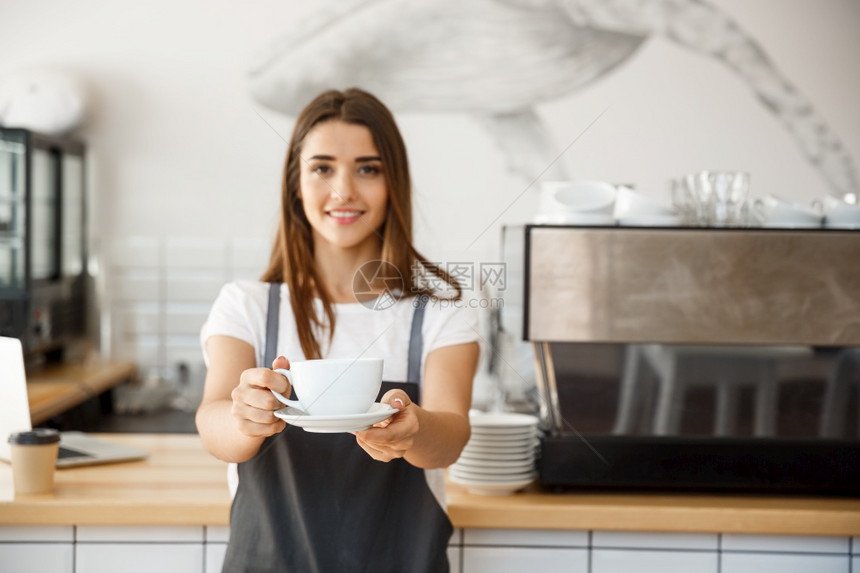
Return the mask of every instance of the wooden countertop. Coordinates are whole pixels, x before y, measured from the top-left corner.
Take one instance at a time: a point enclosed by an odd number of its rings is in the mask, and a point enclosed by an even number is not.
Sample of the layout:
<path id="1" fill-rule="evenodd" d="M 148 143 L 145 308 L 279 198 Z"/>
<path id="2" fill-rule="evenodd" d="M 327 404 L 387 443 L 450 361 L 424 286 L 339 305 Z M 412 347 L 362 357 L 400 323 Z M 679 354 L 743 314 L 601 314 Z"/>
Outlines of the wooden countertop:
<path id="1" fill-rule="evenodd" d="M 131 525 L 224 525 L 228 523 L 230 501 L 226 483 L 226 464 L 211 457 L 204 451 L 198 436 L 185 434 L 94 434 L 104 439 L 141 448 L 151 453 L 147 460 L 59 469 L 55 473 L 55 486 L 53 494 L 14 496 L 11 465 L 0 463 L 0 524 Z"/>
<path id="2" fill-rule="evenodd" d="M 450 483 L 448 496 L 449 514 L 456 528 L 562 529 L 827 535 L 860 535 L 860 499 L 786 498 L 697 495 L 644 495 L 580 493 L 550 494 L 534 489 L 509 496 L 478 496 Z M 14 496 L 10 466 L 0 463 L 0 525 L 228 525 L 230 500 L 226 484 L 226 464 L 206 454 L 196 434 L 104 434 L 102 438 L 146 449 L 152 454 L 143 461 L 57 470 L 53 494 Z"/>
<path id="3" fill-rule="evenodd" d="M 528 529 L 560 529 L 638 531 L 817 535 L 860 535 L 860 500 L 854 499 L 719 496 L 713 495 L 625 494 L 572 493 L 550 494 L 535 489 L 506 497 L 473 496 L 458 489 L 449 488 L 448 500 L 450 517 L 456 526 L 466 528 L 500 527 Z"/>
<path id="4" fill-rule="evenodd" d="M 116 362 L 102 361 L 94 358 L 81 362 L 53 365 L 27 371 L 28 395 L 32 424 L 37 425 L 123 382 L 130 380 L 135 376 L 137 369 L 135 363 L 122 361 Z"/>

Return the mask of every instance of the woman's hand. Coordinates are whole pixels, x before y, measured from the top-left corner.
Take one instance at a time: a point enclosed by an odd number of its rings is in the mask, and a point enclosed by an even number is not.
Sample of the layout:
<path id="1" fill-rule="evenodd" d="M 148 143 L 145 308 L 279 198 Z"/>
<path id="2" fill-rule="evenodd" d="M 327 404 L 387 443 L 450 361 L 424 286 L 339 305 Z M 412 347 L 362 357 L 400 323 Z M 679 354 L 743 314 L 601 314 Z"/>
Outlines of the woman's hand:
<path id="1" fill-rule="evenodd" d="M 417 468 L 428 469 L 448 467 L 457 460 L 470 435 L 468 412 L 471 401 L 472 386 L 471 382 L 477 367 L 478 347 L 477 343 L 465 343 L 438 348 L 429 353 L 425 360 L 424 381 L 421 390 L 421 406 L 412 403 L 407 394 L 401 390 L 391 390 L 384 395 L 381 401 L 401 410 L 390 418 L 365 431 L 355 433 L 359 445 L 374 459 L 387 462 L 400 457 Z"/>
<path id="2" fill-rule="evenodd" d="M 415 436 L 419 430 L 419 413 L 420 407 L 412 403 L 407 394 L 402 390 L 395 389 L 389 391 L 382 398 L 380 402 L 400 410 L 389 418 L 364 431 L 354 432 L 359 446 L 363 449 L 375 460 L 386 462 L 399 458 L 403 458 L 413 445 Z"/>
<path id="3" fill-rule="evenodd" d="M 274 372 L 274 369 L 289 369 L 289 362 L 285 357 L 281 356 L 273 360 L 272 369 L 264 368 L 253 368 L 244 370 L 240 377 L 239 383 L 231 392 L 232 405 L 231 414 L 236 419 L 238 428 L 241 433 L 250 437 L 266 437 L 282 431 L 286 425 L 284 421 L 276 417 L 273 412 L 283 406 L 274 396 L 270 390 L 274 390 L 288 396 L 291 388 L 289 383 L 285 376 Z"/>

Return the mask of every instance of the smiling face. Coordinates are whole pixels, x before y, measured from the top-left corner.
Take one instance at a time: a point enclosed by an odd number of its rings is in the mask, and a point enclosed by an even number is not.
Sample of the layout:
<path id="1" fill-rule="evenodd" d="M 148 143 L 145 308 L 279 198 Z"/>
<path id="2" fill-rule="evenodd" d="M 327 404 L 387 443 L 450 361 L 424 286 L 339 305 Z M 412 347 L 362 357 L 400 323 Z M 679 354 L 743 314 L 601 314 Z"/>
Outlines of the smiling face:
<path id="1" fill-rule="evenodd" d="M 311 226 L 314 245 L 318 249 L 325 244 L 341 249 L 373 252 L 378 253 L 381 243 L 379 232 L 386 219 L 389 195 L 380 155 L 375 145 L 370 131 L 367 127 L 336 120 L 329 120 L 315 126 L 306 136 L 302 145 L 299 188 L 304 213 Z"/>

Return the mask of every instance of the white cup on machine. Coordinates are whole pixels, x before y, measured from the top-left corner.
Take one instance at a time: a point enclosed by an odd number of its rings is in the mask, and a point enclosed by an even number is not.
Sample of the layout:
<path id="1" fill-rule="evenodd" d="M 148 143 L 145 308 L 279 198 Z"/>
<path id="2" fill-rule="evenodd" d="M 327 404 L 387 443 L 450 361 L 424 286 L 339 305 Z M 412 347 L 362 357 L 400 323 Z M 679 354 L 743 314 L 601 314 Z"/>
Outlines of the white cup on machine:
<path id="1" fill-rule="evenodd" d="M 616 187 L 606 182 L 594 181 L 550 181 L 541 183 L 538 205 L 538 212 L 535 218 L 535 223 L 542 224 L 614 225 L 614 208 L 616 197 Z"/>

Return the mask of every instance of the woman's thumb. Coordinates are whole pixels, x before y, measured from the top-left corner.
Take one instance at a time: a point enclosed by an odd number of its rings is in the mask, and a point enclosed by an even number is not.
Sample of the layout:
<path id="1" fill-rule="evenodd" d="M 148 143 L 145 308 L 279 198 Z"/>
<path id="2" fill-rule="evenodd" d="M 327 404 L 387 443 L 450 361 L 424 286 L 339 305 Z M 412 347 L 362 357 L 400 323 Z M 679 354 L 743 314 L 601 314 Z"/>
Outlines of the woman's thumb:
<path id="1" fill-rule="evenodd" d="M 403 390 L 397 389 L 392 389 L 385 393 L 380 401 L 385 404 L 387 404 L 393 408 L 402 409 L 411 404 L 409 397 Z"/>

